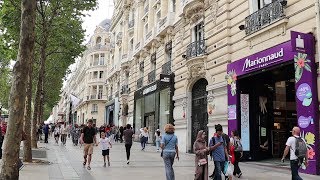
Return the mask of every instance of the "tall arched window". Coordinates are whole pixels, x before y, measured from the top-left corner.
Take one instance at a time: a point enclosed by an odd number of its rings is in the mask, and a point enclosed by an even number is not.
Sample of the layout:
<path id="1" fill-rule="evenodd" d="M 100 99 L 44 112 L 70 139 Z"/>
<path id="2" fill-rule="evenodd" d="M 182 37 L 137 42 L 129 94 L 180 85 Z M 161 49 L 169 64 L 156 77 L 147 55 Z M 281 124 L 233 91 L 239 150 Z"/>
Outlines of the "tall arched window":
<path id="1" fill-rule="evenodd" d="M 101 45 L 102 38 L 101 37 L 97 37 L 96 41 L 96 45 Z"/>

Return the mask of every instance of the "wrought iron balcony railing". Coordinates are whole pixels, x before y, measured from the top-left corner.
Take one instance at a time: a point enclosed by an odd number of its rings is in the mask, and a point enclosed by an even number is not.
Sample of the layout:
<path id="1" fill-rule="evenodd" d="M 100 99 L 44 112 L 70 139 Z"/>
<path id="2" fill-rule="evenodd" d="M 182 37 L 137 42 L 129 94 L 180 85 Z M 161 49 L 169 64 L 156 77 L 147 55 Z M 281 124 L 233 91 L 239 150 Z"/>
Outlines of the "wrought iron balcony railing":
<path id="1" fill-rule="evenodd" d="M 199 40 L 201 41 L 197 41 L 193 42 L 187 46 L 186 57 L 188 59 L 194 57 L 201 56 L 205 54 L 206 47 L 205 42 L 205 40 Z"/>
<path id="2" fill-rule="evenodd" d="M 133 28 L 134 26 L 134 20 L 130 20 L 132 21 L 129 21 L 128 26 L 129 28 Z"/>
<path id="3" fill-rule="evenodd" d="M 129 94 L 130 90 L 128 85 L 123 85 L 121 89 L 121 94 Z"/>
<path id="4" fill-rule="evenodd" d="M 281 0 L 280 0 L 273 2 L 260 9 L 256 12 L 245 18 L 245 29 L 246 35 L 248 35 L 253 34 L 253 33 L 258 31 L 264 27 L 273 23 L 285 17 L 284 11 L 284 7 L 281 3 Z"/>
<path id="5" fill-rule="evenodd" d="M 167 74 L 168 75 L 172 73 L 171 68 L 171 61 L 170 61 L 166 62 L 166 63 L 162 65 L 162 72 L 163 74 Z"/>
<path id="6" fill-rule="evenodd" d="M 138 79 L 137 82 L 137 89 L 138 89 L 142 88 L 143 84 L 143 77 L 142 77 Z"/>
<path id="7" fill-rule="evenodd" d="M 146 5 L 144 9 L 144 12 L 145 14 L 149 12 L 149 5 Z"/>
<path id="8" fill-rule="evenodd" d="M 148 74 L 148 83 L 151 83 L 155 81 L 156 73 L 156 71 L 154 70 L 152 71 Z"/>
<path id="9" fill-rule="evenodd" d="M 96 95 L 91 95 L 91 98 L 89 99 L 96 99 Z"/>

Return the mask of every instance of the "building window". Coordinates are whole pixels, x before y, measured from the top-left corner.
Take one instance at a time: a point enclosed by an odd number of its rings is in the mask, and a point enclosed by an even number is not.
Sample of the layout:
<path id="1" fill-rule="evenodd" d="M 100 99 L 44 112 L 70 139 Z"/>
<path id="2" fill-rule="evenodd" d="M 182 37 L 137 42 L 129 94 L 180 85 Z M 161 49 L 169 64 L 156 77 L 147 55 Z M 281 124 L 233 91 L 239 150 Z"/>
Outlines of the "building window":
<path id="1" fill-rule="evenodd" d="M 98 111 L 98 105 L 96 104 L 92 104 L 92 111 L 90 112 L 95 113 L 99 112 Z"/>
<path id="2" fill-rule="evenodd" d="M 103 91 L 103 86 L 99 86 L 98 95 L 98 99 L 102 99 Z"/>
<path id="3" fill-rule="evenodd" d="M 198 24 L 194 27 L 193 32 L 194 32 L 192 38 L 193 36 L 193 42 L 198 41 L 200 41 L 204 39 L 204 35 L 203 22 L 202 22 Z"/>
<path id="4" fill-rule="evenodd" d="M 100 71 L 99 75 L 99 79 L 102 79 L 103 77 L 103 75 L 104 71 Z"/>
<path id="5" fill-rule="evenodd" d="M 94 71 L 93 75 L 93 79 L 97 79 L 98 77 L 98 71 Z"/>
<path id="6" fill-rule="evenodd" d="M 96 45 L 101 45 L 102 38 L 101 37 L 97 37 L 96 41 Z"/>
<path id="7" fill-rule="evenodd" d="M 100 53 L 100 58 L 99 65 L 104 65 L 105 64 L 104 59 L 105 61 L 105 54 L 103 52 L 101 55 Z"/>
<path id="8" fill-rule="evenodd" d="M 175 12 L 176 10 L 176 0 L 172 0 L 172 12 Z"/>
<path id="9" fill-rule="evenodd" d="M 95 54 L 94 56 L 94 60 L 93 65 L 96 66 L 99 64 L 99 54 Z"/>
<path id="10" fill-rule="evenodd" d="M 251 14 L 259 10 L 260 9 L 261 9 L 267 5 L 272 3 L 276 1 L 279 1 L 277 0 L 251 0 L 249 1 L 250 7 L 250 12 Z"/>
<path id="11" fill-rule="evenodd" d="M 134 43 L 133 39 L 131 39 L 130 42 L 130 51 L 133 51 Z"/>
<path id="12" fill-rule="evenodd" d="M 145 31 L 145 36 L 148 32 L 148 24 L 146 24 L 144 29 Z"/>

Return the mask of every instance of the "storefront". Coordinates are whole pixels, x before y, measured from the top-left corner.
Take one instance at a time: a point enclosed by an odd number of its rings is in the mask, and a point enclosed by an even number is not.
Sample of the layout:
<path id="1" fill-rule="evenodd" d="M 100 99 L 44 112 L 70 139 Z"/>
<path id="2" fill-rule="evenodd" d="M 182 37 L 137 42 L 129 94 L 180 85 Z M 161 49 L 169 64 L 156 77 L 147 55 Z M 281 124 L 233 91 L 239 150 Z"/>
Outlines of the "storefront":
<path id="1" fill-rule="evenodd" d="M 299 126 L 301 129 L 301 136 L 305 138 L 308 147 L 309 161 L 309 166 L 302 171 L 311 174 L 319 174 L 319 166 L 320 162 L 319 151 L 319 140 L 318 97 L 316 85 L 316 80 L 317 74 L 315 60 L 314 39 L 313 35 L 295 32 L 291 32 L 291 41 L 286 42 L 252 55 L 229 64 L 227 68 L 228 94 L 228 131 L 237 130 L 240 132 L 246 159 L 253 160 L 259 160 L 269 158 L 279 158 L 282 156 L 286 141 L 291 134 L 291 130 L 293 126 Z"/>
<path id="2" fill-rule="evenodd" d="M 105 118 L 106 118 L 105 123 L 108 125 L 112 125 L 119 126 L 119 100 L 117 99 L 120 99 L 116 97 L 116 98 L 111 101 L 107 102 L 105 107 L 106 109 L 105 113 L 106 111 Z"/>
<path id="3" fill-rule="evenodd" d="M 150 136 L 149 140 L 149 144 L 155 142 L 154 134 L 156 129 L 160 129 L 163 133 L 163 128 L 165 124 L 169 123 L 173 123 L 173 107 L 172 98 L 174 90 L 173 81 L 173 75 L 167 75 L 161 74 L 159 80 L 135 92 L 134 99 L 134 122 L 133 124 L 136 135 L 139 133 L 139 129 L 143 127 L 148 127 Z"/>

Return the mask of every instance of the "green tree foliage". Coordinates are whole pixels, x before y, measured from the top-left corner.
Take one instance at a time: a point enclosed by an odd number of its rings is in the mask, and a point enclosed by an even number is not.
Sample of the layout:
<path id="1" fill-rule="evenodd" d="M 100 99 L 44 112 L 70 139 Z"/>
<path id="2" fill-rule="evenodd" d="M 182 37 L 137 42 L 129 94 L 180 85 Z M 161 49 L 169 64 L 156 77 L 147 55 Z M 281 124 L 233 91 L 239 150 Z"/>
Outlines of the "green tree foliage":
<path id="1" fill-rule="evenodd" d="M 63 79 L 66 75 L 67 69 L 74 61 L 76 57 L 80 56 L 85 49 L 83 43 L 85 35 L 85 30 L 82 29 L 82 19 L 81 19 L 86 11 L 93 10 L 97 5 L 96 0 L 37 0 L 36 35 L 35 60 L 33 71 L 33 82 L 35 88 L 37 84 L 40 66 L 41 53 L 43 49 L 45 53 L 45 70 L 43 86 L 44 94 L 44 104 L 46 108 L 51 108 L 56 104 L 59 99 L 60 90 L 62 86 Z M 10 50 L 7 54 L 8 58 L 16 57 L 19 39 L 20 19 L 21 10 L 20 9 L 20 0 L 11 0 L 9 1 L 4 1 L 0 10 L 0 31 L 3 35 L 3 42 L 5 42 L 5 48 Z M 38 89 L 33 88 L 33 92 Z"/>

